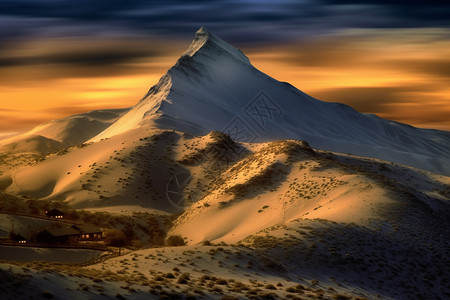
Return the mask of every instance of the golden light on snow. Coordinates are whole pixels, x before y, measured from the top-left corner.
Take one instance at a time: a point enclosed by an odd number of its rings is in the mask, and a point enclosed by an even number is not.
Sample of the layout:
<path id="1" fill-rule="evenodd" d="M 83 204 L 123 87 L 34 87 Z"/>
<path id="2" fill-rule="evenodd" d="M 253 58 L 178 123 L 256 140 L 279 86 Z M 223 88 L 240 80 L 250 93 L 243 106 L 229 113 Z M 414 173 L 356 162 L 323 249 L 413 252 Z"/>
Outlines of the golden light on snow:
<path id="1" fill-rule="evenodd" d="M 450 42 L 444 38 L 448 31 L 441 29 L 431 29 L 405 30 L 354 30 L 335 35 L 325 36 L 302 42 L 281 43 L 276 45 L 241 47 L 255 67 L 278 80 L 288 82 L 303 91 L 321 100 L 346 103 L 360 111 L 422 127 L 450 130 L 450 95 L 448 85 L 450 74 Z M 10 52 L 3 54 L 10 58 L 20 58 L 19 63 L 4 67 L 0 72 L 0 100 L 0 132 L 22 131 L 45 121 L 95 109 L 128 107 L 134 105 L 163 74 L 170 68 L 189 45 L 189 41 L 178 42 L 168 41 L 146 43 L 129 39 L 120 43 L 109 40 L 105 42 L 93 42 L 89 47 L 79 41 L 70 41 L 62 44 L 54 41 L 29 42 L 16 53 Z M 100 65 L 95 64 L 96 56 L 103 60 Z M 103 50 L 107 58 L 102 58 Z"/>
<path id="2" fill-rule="evenodd" d="M 319 38 L 302 44 L 294 43 L 260 49 L 250 49 L 248 53 L 254 65 L 262 71 L 279 80 L 288 82 L 305 92 L 321 100 L 346 103 L 361 112 L 374 113 L 382 117 L 410 124 L 414 126 L 450 130 L 450 95 L 448 85 L 450 74 L 450 42 L 439 37 L 447 31 L 438 29 L 424 29 L 420 30 L 398 30 L 392 31 L 372 30 L 372 35 L 363 36 L 361 31 L 348 32 L 340 37 L 332 36 Z"/>

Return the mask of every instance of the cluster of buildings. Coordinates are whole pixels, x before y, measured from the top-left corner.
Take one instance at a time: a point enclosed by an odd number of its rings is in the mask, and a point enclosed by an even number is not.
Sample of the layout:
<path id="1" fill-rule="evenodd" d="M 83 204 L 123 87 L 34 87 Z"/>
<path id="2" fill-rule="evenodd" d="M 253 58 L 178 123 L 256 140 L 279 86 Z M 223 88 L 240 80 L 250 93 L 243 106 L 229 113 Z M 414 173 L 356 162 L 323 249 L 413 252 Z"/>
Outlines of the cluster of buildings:
<path id="1" fill-rule="evenodd" d="M 9 239 L 20 244 L 25 244 L 30 242 L 42 244 L 75 244 L 81 241 L 98 241 L 103 239 L 103 231 L 97 226 L 89 224 L 70 224 L 62 222 L 51 228 L 46 228 L 41 230 L 31 237 L 27 238 L 20 234 L 16 234 L 13 228 L 9 236 Z M 57 209 L 46 211 L 46 216 L 51 219 L 60 220 L 64 218 L 64 213 Z"/>
<path id="2" fill-rule="evenodd" d="M 56 244 L 64 244 L 68 243 L 72 244 L 81 241 L 96 241 L 102 239 L 102 231 L 98 226 L 86 224 L 82 225 L 74 224 L 74 225 L 57 228 L 45 229 L 36 234 L 35 240 L 37 243 Z"/>

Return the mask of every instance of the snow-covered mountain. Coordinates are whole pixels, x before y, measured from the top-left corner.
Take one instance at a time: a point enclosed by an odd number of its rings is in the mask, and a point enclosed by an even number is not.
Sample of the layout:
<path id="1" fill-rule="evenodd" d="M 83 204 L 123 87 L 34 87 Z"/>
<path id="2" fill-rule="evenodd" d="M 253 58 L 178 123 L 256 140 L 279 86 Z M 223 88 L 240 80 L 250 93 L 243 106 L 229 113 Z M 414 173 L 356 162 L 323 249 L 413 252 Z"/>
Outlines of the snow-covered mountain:
<path id="1" fill-rule="evenodd" d="M 172 68 L 148 92 L 138 104 L 111 126 L 92 139 L 96 141 L 116 135 L 138 127 L 154 127 L 164 129 L 173 129 L 198 135 L 215 130 L 227 133 L 235 140 L 249 142 L 260 142 L 281 139 L 298 139 L 307 141 L 314 148 L 354 154 L 360 156 L 379 158 L 396 162 L 443 174 L 450 175 L 450 132 L 415 128 L 405 124 L 382 119 L 372 114 L 361 114 L 347 105 L 320 101 L 283 82 L 279 82 L 254 68 L 247 57 L 239 50 L 231 46 L 201 26 L 197 32 L 193 42 Z"/>
<path id="2" fill-rule="evenodd" d="M 24 134 L 2 140 L 0 146 L 2 152 L 37 152 L 45 154 L 88 141 L 97 141 L 135 130 L 172 129 L 197 135 L 204 135 L 214 130 L 228 133 L 235 141 L 252 142 L 262 142 L 284 139 L 305 140 L 314 148 L 387 160 L 450 176 L 450 132 L 418 128 L 392 121 L 382 119 L 372 114 L 362 114 L 343 104 L 320 101 L 283 82 L 279 82 L 254 68 L 244 54 L 207 30 L 202 26 L 196 33 L 195 39 L 175 64 L 132 109 L 96 111 L 73 116 L 43 124 Z"/>
<path id="3" fill-rule="evenodd" d="M 39 294 L 46 298 L 89 298 L 110 297 L 135 299 L 195 295 L 210 299 L 222 297 L 274 299 L 445 299 L 449 298 L 448 246 L 450 219 L 450 177 L 371 157 L 380 157 L 449 175 L 450 132 L 425 130 L 359 113 L 345 105 L 319 101 L 256 70 L 242 53 L 201 27 L 189 49 L 136 106 L 130 109 L 94 111 L 46 123 L 26 133 L 0 141 L 0 237 L 8 234 L 13 220 L 17 233 L 31 235 L 44 222 L 57 222 L 42 219 L 43 212 L 51 206 L 66 211 L 65 222 L 91 222 L 103 229 L 106 236 L 120 229 L 133 247 L 125 250 L 124 256 L 108 259 L 113 254 L 84 252 L 95 250 L 47 248 L 0 246 L 0 295 L 10 299 Z M 41 260 L 64 262 L 57 265 L 28 262 L 38 256 Z M 82 255 L 86 261 L 92 255 L 92 265 L 72 264 Z M 171 247 L 170 237 L 188 246 Z M 62 257 L 58 250 L 71 252 Z M 24 262 L 8 264 L 8 259 Z M 135 251 L 139 247 L 152 247 Z"/>
<path id="4" fill-rule="evenodd" d="M 160 236 L 181 236 L 189 246 L 158 248 L 154 238 L 147 248 L 83 268 L 89 276 L 79 276 L 79 270 L 65 265 L 48 273 L 42 273 L 42 262 L 27 268 L 26 276 L 31 276 L 22 289 L 34 295 L 43 289 L 41 284 L 56 297 L 63 293 L 74 298 L 87 298 L 101 292 L 111 298 L 126 289 L 128 299 L 148 298 L 148 291 L 155 286 L 186 295 L 191 292 L 187 288 L 203 291 L 201 297 L 215 299 L 226 293 L 240 298 L 277 299 L 293 298 L 293 293 L 314 299 L 351 299 L 342 295 L 355 295 L 354 299 L 447 299 L 449 294 L 447 265 L 450 211 L 450 177 L 439 175 L 384 161 L 313 149 L 301 141 L 290 140 L 261 143 L 240 143 L 231 141 L 228 135 L 217 132 L 198 137 L 170 130 L 142 130 L 136 129 L 80 148 L 74 147 L 62 154 L 49 156 L 42 162 L 19 169 L 8 177 L 0 177 L 0 194 L 2 206 L 34 209 L 46 203 L 63 205 L 77 221 L 94 220 L 100 226 L 119 228 L 138 241 Z M 32 248 L 24 255 L 3 246 L 2 260 L 30 260 Z M 223 290 L 206 289 L 205 280 L 212 275 L 227 279 L 229 286 L 220 284 Z M 19 271 L 8 270 L 0 264 L 0 289 Z M 13 215 L 17 230 L 36 224 Z M 255 285 L 252 293 L 232 287 L 237 281 Z M 10 218 L 0 219 L 0 233 L 10 230 Z M 173 276 L 190 273 L 189 285 L 180 283 Z M 66 255 L 64 262 L 71 262 L 82 253 Z M 90 290 L 80 289 L 80 280 L 86 280 Z M 308 284 L 308 289 L 293 289 L 298 284 Z M 129 278 L 140 280 L 129 289 Z M 279 293 L 268 297 L 267 289 Z M 268 282 L 277 287 L 263 288 Z M 158 215 L 156 223 L 149 213 Z M 161 272 L 175 274 L 166 278 Z M 1 190 L 2 186 L 6 187 L 6 196 Z M 93 273 L 92 269 L 105 271 Z M 53 252 L 45 252 L 47 258 Z"/>
<path id="5" fill-rule="evenodd" d="M 39 125 L 25 133 L 10 137 L 0 141 L 0 151 L 8 153 L 39 152 L 37 153 L 45 154 L 57 151 L 61 149 L 77 145 L 85 142 L 104 130 L 130 109 L 126 108 L 124 109 L 114 109 L 96 110 L 55 120 Z"/>

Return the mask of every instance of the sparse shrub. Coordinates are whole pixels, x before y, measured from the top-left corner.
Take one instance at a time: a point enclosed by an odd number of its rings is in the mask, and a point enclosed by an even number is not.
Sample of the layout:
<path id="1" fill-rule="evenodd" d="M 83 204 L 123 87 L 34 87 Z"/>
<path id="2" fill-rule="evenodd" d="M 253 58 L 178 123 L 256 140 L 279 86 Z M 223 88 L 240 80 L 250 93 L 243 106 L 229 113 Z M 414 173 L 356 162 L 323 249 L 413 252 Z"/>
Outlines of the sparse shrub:
<path id="1" fill-rule="evenodd" d="M 165 278 L 175 278 L 175 276 L 171 273 L 167 273 L 163 275 Z"/>
<path id="2" fill-rule="evenodd" d="M 312 279 L 314 280 L 311 280 L 311 285 L 313 285 L 313 286 L 318 284 L 320 282 L 316 279 Z"/>
<path id="3" fill-rule="evenodd" d="M 106 245 L 110 246 L 119 247 L 124 247 L 127 243 L 127 237 L 121 230 L 113 229 L 105 232 L 105 238 L 104 240 Z"/>
<path id="4" fill-rule="evenodd" d="M 265 299 L 269 300 L 274 299 L 278 299 L 278 296 L 274 293 L 263 293 L 257 297 L 260 299 Z"/>
<path id="5" fill-rule="evenodd" d="M 179 235 L 170 235 L 166 240 L 166 245 L 169 246 L 184 246 L 185 244 L 185 242 L 183 238 Z"/>
<path id="6" fill-rule="evenodd" d="M 180 284 L 187 284 L 187 283 L 190 279 L 190 274 L 188 273 L 183 273 L 178 279 L 177 283 Z"/>
<path id="7" fill-rule="evenodd" d="M 299 289 L 295 287 L 290 287 L 286 288 L 286 291 L 290 293 L 297 293 L 302 294 L 304 293 L 302 289 Z"/>
<path id="8" fill-rule="evenodd" d="M 261 289 L 252 289 L 248 290 L 247 294 L 250 295 L 258 295 L 258 294 L 260 290 Z"/>
<path id="9" fill-rule="evenodd" d="M 42 297 L 47 299 L 51 299 L 54 298 L 53 294 L 47 291 L 45 291 L 42 293 Z"/>
<path id="10" fill-rule="evenodd" d="M 211 292 L 222 293 L 222 289 L 219 287 L 213 287 L 211 290 Z"/>
<path id="11" fill-rule="evenodd" d="M 228 284 L 227 280 L 223 279 L 219 279 L 221 278 L 218 279 L 214 282 L 219 285 L 226 285 Z"/>
<path id="12" fill-rule="evenodd" d="M 139 239 L 136 239 L 132 241 L 133 247 L 135 247 L 137 249 L 142 249 L 144 247 L 144 243 Z"/>
<path id="13" fill-rule="evenodd" d="M 348 300 L 352 299 L 352 297 L 341 294 L 335 294 L 331 297 L 336 300 Z"/>
<path id="14" fill-rule="evenodd" d="M 267 289 L 274 290 L 276 290 L 276 287 L 272 284 L 268 284 L 264 287 Z"/>

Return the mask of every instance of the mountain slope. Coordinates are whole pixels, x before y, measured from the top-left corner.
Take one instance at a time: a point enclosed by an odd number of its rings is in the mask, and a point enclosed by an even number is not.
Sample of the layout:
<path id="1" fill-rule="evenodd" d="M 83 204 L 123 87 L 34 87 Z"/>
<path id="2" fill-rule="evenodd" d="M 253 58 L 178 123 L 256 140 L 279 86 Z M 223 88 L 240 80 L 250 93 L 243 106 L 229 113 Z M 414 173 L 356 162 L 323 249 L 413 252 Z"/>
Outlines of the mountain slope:
<path id="1" fill-rule="evenodd" d="M 258 145 L 252 154 L 239 161 L 217 177 L 208 194 L 186 210 L 176 223 L 171 233 L 187 237 L 187 242 L 195 244 L 206 241 L 234 243 L 267 228 L 289 224 L 301 219 L 325 219 L 331 222 L 350 223 L 365 226 L 397 222 L 402 218 L 402 225 L 409 229 L 424 219 L 447 220 L 450 216 L 449 196 L 445 192 L 450 183 L 450 177 L 435 177 L 396 165 L 388 166 L 383 161 L 351 159 L 343 155 L 331 154 L 313 150 L 298 141 L 277 141 Z M 397 211 L 386 213 L 384 207 L 393 207 Z M 411 217 L 425 213 L 426 217 Z"/>
<path id="2" fill-rule="evenodd" d="M 67 149 L 46 156 L 38 155 L 20 161 L 20 153 L 6 154 L 1 157 L 18 163 L 0 175 L 0 203 L 4 210 L 37 210 L 45 206 L 64 207 L 84 222 L 91 220 L 120 229 L 136 242 L 145 240 L 155 246 L 161 246 L 165 235 L 181 235 L 188 246 L 141 249 L 130 248 L 125 255 L 89 266 L 47 265 L 41 262 L 26 264 L 0 264 L 0 294 L 13 298 L 28 296 L 87 298 L 110 297 L 138 299 L 151 297 L 192 296 L 217 299 L 227 296 L 268 299 L 286 298 L 299 299 L 446 299 L 450 297 L 448 267 L 450 212 L 450 177 L 379 159 L 361 157 L 311 148 L 305 139 L 315 146 L 397 161 L 448 174 L 448 132 L 424 130 L 359 113 L 344 105 L 319 101 L 256 70 L 242 53 L 202 28 L 187 51 L 135 107 L 128 110 L 90 112 L 44 124 L 6 144 L 3 149 L 13 152 L 24 151 L 51 152 L 62 147 Z M 34 230 L 36 225 L 27 221 L 16 225 L 17 230 Z M 9 231 L 10 219 L 3 219 L 0 230 L 4 235 Z M 139 217 L 138 212 L 154 212 L 163 218 Z M 126 214 L 132 222 L 118 222 Z M 164 231 L 174 218 L 174 225 L 168 232 Z M 231 135 L 209 130 L 216 128 Z"/>
<path id="3" fill-rule="evenodd" d="M 5 184 L 7 192 L 28 200 L 36 198 L 63 202 L 72 208 L 121 214 L 136 210 L 173 213 L 178 217 L 168 235 L 182 235 L 187 243 L 187 247 L 145 249 L 92 266 L 95 270 L 106 268 L 132 279 L 136 269 L 144 272 L 145 287 L 133 286 L 137 291 L 126 296 L 139 299 L 148 289 L 147 280 L 161 284 L 164 288 L 185 293 L 184 286 L 169 278 L 162 281 L 160 272 L 175 272 L 175 267 L 191 275 L 191 287 L 205 288 L 205 274 L 224 278 L 229 282 L 219 290 L 210 289 L 206 292 L 233 293 L 232 282 L 242 281 L 257 288 L 271 284 L 277 288 L 275 298 L 299 295 L 337 299 L 337 292 L 361 297 L 395 299 L 448 298 L 446 263 L 448 248 L 450 209 L 450 178 L 394 163 L 313 149 L 303 141 L 289 140 L 260 143 L 239 143 L 219 131 L 203 136 L 195 136 L 170 130 L 142 130 L 138 128 L 79 148 L 74 147 L 59 155 L 48 156 L 43 162 L 17 170 Z M 263 291 L 240 294 L 242 290 L 235 290 L 237 297 L 263 297 Z M 106 286 L 103 291 L 108 295 L 117 295 L 116 289 Z M 56 295 L 73 281 L 67 281 L 62 288 L 50 288 Z M 213 242 L 212 246 L 197 245 L 207 241 Z M 118 286 L 128 287 L 119 280 Z M 132 262 L 128 269 L 126 258 Z M 299 284 L 306 289 L 293 288 Z"/>
<path id="4" fill-rule="evenodd" d="M 372 114 L 362 114 L 343 104 L 323 102 L 311 97 L 288 84 L 277 81 L 254 68 L 245 55 L 202 27 L 196 34 L 194 41 L 177 62 L 146 95 L 140 102 L 114 124 L 91 140 L 96 141 L 139 127 L 170 129 L 202 135 L 214 130 L 225 132 L 237 141 L 258 142 L 279 139 L 293 139 L 306 140 L 312 146 L 316 148 L 388 160 L 443 174 L 450 174 L 450 132 L 415 128 L 411 126 L 382 119 Z"/>
<path id="5" fill-rule="evenodd" d="M 441 174 L 450 175 L 450 132 L 415 128 L 408 125 L 382 119 L 372 114 L 362 114 L 343 104 L 325 102 L 315 99 L 286 83 L 280 82 L 255 69 L 245 55 L 202 27 L 197 32 L 195 38 L 189 47 L 176 63 L 144 97 L 131 109 L 94 111 L 57 120 L 39 126 L 27 133 L 0 141 L 0 150 L 6 152 L 26 150 L 45 154 L 88 141 L 97 141 L 136 129 L 172 129 L 197 135 L 204 135 L 213 130 L 228 133 L 234 141 L 261 142 L 280 139 L 293 139 L 304 140 L 315 148 L 387 160 L 412 166 Z"/>
<path id="6" fill-rule="evenodd" d="M 37 126 L 31 130 L 22 134 L 5 139 L 0 142 L 0 150 L 3 152 L 12 152 L 16 153 L 27 152 L 36 152 L 42 154 L 46 154 L 83 143 L 104 130 L 124 114 L 129 109 L 107 109 L 103 110 L 98 110 L 54 120 Z"/>
<path id="7" fill-rule="evenodd" d="M 69 149 L 67 153 L 48 157 L 44 162 L 16 171 L 7 192 L 31 198 L 36 197 L 65 202 L 73 208 L 120 213 L 124 206 L 177 213 L 184 210 L 168 234 L 183 236 L 189 245 L 180 249 L 164 248 L 148 249 L 126 255 L 132 263 L 128 272 L 142 269 L 149 278 L 161 271 L 171 272 L 175 266 L 200 280 L 206 274 L 224 277 L 228 280 L 257 280 L 275 285 L 280 282 L 287 288 L 293 285 L 311 283 L 317 291 L 331 286 L 351 294 L 360 293 L 371 299 L 379 295 L 381 299 L 446 298 L 448 276 L 446 271 L 450 218 L 450 178 L 380 160 L 362 158 L 312 149 L 304 142 L 292 140 L 250 144 L 234 142 L 224 134 L 217 132 L 197 137 L 168 130 L 150 130 L 143 133 L 137 129 L 83 147 Z M 123 272 L 124 256 L 95 266 Z M 217 246 L 199 246 L 207 240 Z M 166 288 L 177 282 L 161 282 Z M 230 249 L 232 253 L 219 250 L 219 242 L 222 249 Z M 276 286 L 281 293 L 286 288 Z"/>

